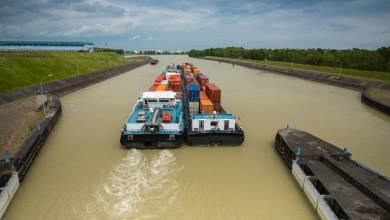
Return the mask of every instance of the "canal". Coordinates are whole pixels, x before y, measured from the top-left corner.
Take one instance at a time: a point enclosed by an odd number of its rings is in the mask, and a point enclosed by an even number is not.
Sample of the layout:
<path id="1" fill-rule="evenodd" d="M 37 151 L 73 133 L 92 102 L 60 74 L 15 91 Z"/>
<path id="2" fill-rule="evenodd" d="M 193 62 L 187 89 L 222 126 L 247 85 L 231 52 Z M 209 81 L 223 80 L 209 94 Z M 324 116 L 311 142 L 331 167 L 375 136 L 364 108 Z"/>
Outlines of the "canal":
<path id="1" fill-rule="evenodd" d="M 348 147 L 353 158 L 388 175 L 390 174 L 390 117 L 368 107 L 360 102 L 360 94 L 355 91 L 241 67 L 211 61 L 192 59 L 185 56 L 159 56 L 160 62 L 157 66 L 148 65 L 62 97 L 63 114 L 29 171 L 6 214 L 4 219 L 224 219 L 317 219 L 316 214 L 271 144 L 277 129 L 287 125 L 307 131 L 341 147 Z M 127 150 L 120 147 L 119 140 L 120 130 L 133 105 L 143 90 L 147 90 L 157 75 L 171 62 L 180 63 L 184 61 L 193 62 L 214 82 L 222 88 L 222 103 L 226 110 L 240 116 L 239 123 L 246 131 L 246 139 L 242 147 L 195 148 L 186 146 L 172 150 Z"/>

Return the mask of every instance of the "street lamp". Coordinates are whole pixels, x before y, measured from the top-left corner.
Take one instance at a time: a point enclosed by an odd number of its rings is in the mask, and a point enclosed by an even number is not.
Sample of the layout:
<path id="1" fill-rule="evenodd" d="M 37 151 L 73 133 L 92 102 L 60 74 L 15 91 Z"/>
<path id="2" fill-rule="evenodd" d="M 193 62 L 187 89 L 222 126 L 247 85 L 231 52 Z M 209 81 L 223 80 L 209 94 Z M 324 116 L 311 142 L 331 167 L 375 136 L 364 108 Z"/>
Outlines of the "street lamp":
<path id="1" fill-rule="evenodd" d="M 342 61 L 340 60 L 336 60 L 340 63 L 339 70 L 339 74 L 341 74 L 342 68 Z"/>
<path id="2" fill-rule="evenodd" d="M 49 78 L 47 77 L 52 77 L 53 75 L 54 74 L 50 74 L 42 78 L 40 83 L 41 85 L 41 92 L 42 106 L 44 114 L 46 114 L 45 105 L 43 95 L 43 83 L 44 79 Z"/>

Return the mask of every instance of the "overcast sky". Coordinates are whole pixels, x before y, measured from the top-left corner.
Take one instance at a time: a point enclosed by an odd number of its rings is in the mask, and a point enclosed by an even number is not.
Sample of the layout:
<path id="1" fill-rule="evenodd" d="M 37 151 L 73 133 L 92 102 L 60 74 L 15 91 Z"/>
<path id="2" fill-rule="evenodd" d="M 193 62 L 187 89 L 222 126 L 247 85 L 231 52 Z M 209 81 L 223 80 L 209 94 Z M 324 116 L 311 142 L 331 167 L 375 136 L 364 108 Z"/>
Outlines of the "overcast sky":
<path id="1" fill-rule="evenodd" d="M 213 1 L 201 0 L 166 1 L 162 0 L 135 0 L 131 1 L 117 0 L 32 0 L 28 1 L 14 0 L 0 0 L 0 40 L 41 40 L 92 41 L 98 46 L 105 46 L 106 42 L 111 47 L 137 50 L 142 49 L 177 49 L 186 50 L 194 48 L 199 49 L 212 47 L 241 46 L 248 48 L 350 48 L 354 47 L 371 49 L 390 45 L 390 0 L 329 0 L 325 1 L 315 0 L 260 0 L 256 1 L 246 0 L 217 0 Z"/>

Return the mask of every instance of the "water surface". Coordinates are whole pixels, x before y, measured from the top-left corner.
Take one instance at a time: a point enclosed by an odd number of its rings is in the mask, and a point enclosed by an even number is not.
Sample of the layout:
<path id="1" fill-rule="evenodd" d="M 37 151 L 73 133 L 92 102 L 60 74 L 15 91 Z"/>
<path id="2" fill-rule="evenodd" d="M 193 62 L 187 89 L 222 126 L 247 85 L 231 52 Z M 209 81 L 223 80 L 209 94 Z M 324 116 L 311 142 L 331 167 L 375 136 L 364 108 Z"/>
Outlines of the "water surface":
<path id="1" fill-rule="evenodd" d="M 307 131 L 341 147 L 347 146 L 354 158 L 386 174 L 390 175 L 390 147 L 390 117 L 368 107 L 360 102 L 360 94 L 355 91 L 241 67 L 210 61 L 191 59 L 185 56 L 159 56 L 160 62 L 156 67 L 148 65 L 62 97 L 63 114 L 31 168 L 6 214 L 5 219 L 224 219 L 317 219 L 315 212 L 297 185 L 287 167 L 272 147 L 272 142 L 278 128 L 288 125 Z M 246 138 L 242 147 L 201 148 L 184 147 L 172 150 L 127 150 L 120 147 L 119 140 L 120 130 L 133 105 L 143 90 L 147 90 L 161 70 L 171 62 L 180 63 L 184 61 L 192 61 L 214 82 L 222 88 L 222 104 L 228 111 L 240 116 L 239 124 L 245 129 Z"/>

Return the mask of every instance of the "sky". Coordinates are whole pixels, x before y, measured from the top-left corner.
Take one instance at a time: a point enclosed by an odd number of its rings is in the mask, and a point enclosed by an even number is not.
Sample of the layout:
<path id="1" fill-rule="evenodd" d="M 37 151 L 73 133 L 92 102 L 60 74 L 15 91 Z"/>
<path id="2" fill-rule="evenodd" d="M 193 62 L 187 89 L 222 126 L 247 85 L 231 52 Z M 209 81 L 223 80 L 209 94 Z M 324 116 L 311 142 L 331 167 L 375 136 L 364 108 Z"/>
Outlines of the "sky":
<path id="1" fill-rule="evenodd" d="M 384 0 L 256 0 L 181 0 L 134 0 L 130 1 L 120 0 L 0 0 L 0 40 L 39 40 L 62 41 L 83 41 L 94 42 L 96 46 L 104 47 L 121 48 L 128 50 L 180 50 L 201 49 L 213 47 L 240 46 L 247 48 L 334 48 L 338 49 L 357 48 L 375 49 L 382 46 L 390 46 L 390 0 Z"/>

